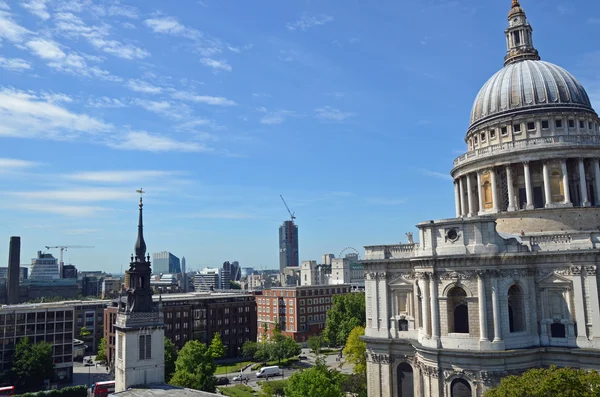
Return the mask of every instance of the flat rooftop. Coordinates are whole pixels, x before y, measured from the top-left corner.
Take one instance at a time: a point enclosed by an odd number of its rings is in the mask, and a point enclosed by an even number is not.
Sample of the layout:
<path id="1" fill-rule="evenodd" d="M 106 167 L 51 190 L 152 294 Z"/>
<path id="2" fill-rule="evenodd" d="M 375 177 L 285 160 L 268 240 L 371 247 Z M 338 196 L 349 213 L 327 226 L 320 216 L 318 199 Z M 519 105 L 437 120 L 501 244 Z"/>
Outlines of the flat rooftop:
<path id="1" fill-rule="evenodd" d="M 153 385 L 148 385 L 144 387 L 136 388 L 131 388 L 125 391 L 116 393 L 109 394 L 109 396 L 122 397 L 214 397 L 219 395 L 211 393 L 191 389 L 181 388 L 165 384 L 155 384 Z"/>

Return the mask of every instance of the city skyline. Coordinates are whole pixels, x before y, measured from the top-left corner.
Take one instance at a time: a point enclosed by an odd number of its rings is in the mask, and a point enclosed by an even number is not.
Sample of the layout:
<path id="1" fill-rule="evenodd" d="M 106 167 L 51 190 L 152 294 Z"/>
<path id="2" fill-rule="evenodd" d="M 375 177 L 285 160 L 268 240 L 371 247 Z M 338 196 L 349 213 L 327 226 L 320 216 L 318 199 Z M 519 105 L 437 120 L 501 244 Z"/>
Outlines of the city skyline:
<path id="1" fill-rule="evenodd" d="M 263 2 L 232 7 L 208 0 L 181 7 L 174 4 L 101 1 L 85 5 L 77 1 L 17 2 L 0 1 L 0 37 L 3 53 L 0 58 L 0 179 L 4 187 L 0 197 L 1 234 L 0 258 L 8 258 L 8 238 L 21 235 L 24 264 L 47 245 L 94 245 L 94 249 L 65 251 L 64 261 L 86 271 L 99 268 L 115 273 L 125 270 L 134 242 L 128 232 L 135 226 L 136 189 L 146 189 L 146 238 L 152 252 L 169 251 L 188 259 L 188 269 L 219 265 L 233 257 L 244 267 L 278 269 L 278 228 L 289 216 L 278 195 L 282 194 L 298 218 L 301 248 L 299 260 L 317 260 L 326 252 L 337 254 L 348 245 L 362 252 L 365 245 L 406 241 L 405 233 L 423 220 L 454 216 L 451 170 L 453 159 L 466 151 L 465 137 L 471 106 L 482 83 L 501 66 L 497 50 L 504 47 L 505 14 L 510 0 L 489 3 L 434 1 L 423 4 L 285 4 Z M 550 1 L 545 4 L 524 0 L 523 5 L 535 18 L 536 47 L 543 58 L 567 69 L 586 87 L 596 110 L 600 108 L 600 44 L 578 39 L 600 34 L 600 4 L 592 1 Z"/>

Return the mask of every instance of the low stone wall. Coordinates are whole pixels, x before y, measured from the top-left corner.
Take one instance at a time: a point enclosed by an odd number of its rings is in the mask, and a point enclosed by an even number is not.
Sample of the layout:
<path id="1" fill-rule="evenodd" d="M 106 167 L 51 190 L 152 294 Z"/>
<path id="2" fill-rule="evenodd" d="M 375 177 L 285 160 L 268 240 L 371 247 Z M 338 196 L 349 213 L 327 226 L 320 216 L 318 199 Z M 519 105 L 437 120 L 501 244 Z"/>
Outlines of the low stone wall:
<path id="1" fill-rule="evenodd" d="M 499 213 L 496 216 L 497 231 L 512 234 L 520 234 L 522 230 L 526 233 L 540 233 L 570 231 L 595 231 L 600 230 L 600 208 L 596 207 L 590 207 L 586 208 L 564 208 L 531 210 Z"/>

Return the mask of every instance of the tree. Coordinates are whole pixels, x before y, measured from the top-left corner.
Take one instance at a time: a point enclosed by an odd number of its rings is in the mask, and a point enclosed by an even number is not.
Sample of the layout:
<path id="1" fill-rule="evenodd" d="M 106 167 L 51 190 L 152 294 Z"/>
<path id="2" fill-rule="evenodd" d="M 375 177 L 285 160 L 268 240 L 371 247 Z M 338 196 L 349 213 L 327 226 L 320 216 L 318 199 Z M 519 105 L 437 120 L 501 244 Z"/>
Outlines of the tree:
<path id="1" fill-rule="evenodd" d="M 271 342 L 266 345 L 271 345 L 270 356 L 271 360 L 278 360 L 278 363 L 281 363 L 281 360 L 293 357 L 301 354 L 301 346 L 290 337 L 289 337 L 277 332 L 274 336 Z"/>
<path id="2" fill-rule="evenodd" d="M 29 338 L 25 337 L 19 341 L 16 346 L 13 361 L 13 366 L 11 370 L 11 377 L 15 386 L 20 387 L 34 388 L 43 385 L 46 379 L 52 379 L 54 375 L 54 365 L 52 353 L 52 344 L 44 342 L 30 345 Z"/>
<path id="3" fill-rule="evenodd" d="M 237 290 L 241 290 L 241 286 L 240 283 L 236 282 L 237 281 L 230 280 L 230 289 Z"/>
<path id="4" fill-rule="evenodd" d="M 177 357 L 177 351 L 176 347 L 172 341 L 166 337 L 164 339 L 164 365 L 165 363 L 164 372 L 164 376 L 165 382 L 169 382 L 175 372 L 175 364 Z"/>
<path id="5" fill-rule="evenodd" d="M 365 327 L 358 326 L 351 331 L 346 342 L 343 352 L 346 356 L 346 360 L 354 365 L 353 373 L 359 375 L 366 375 L 366 360 L 365 356 L 366 352 L 366 343 L 359 338 L 365 334 Z"/>
<path id="6" fill-rule="evenodd" d="M 261 387 L 262 395 L 265 397 L 285 397 L 285 388 L 287 384 L 288 380 L 274 380 L 272 381 L 262 382 Z"/>
<path id="7" fill-rule="evenodd" d="M 587 371 L 583 369 L 563 368 L 558 369 L 555 365 L 547 369 L 534 369 L 527 371 L 520 376 L 509 376 L 502 379 L 499 386 L 486 392 L 484 397 L 535 397 L 542 396 L 565 397 L 598 397 L 600 394 L 600 374 L 595 371 Z"/>
<path id="8" fill-rule="evenodd" d="M 258 344 L 257 342 L 249 341 L 245 341 L 242 347 L 242 355 L 245 357 L 250 358 L 254 358 L 259 348 Z"/>
<path id="9" fill-rule="evenodd" d="M 195 339 L 187 342 L 179 352 L 175 364 L 175 372 L 170 381 L 172 385 L 210 392 L 214 392 L 217 380 L 214 376 L 216 366 L 213 362 L 212 351 L 203 344 Z"/>
<path id="10" fill-rule="evenodd" d="M 350 294 L 338 295 L 333 296 L 333 304 L 331 310 L 327 313 L 326 326 L 323 332 L 323 336 L 328 343 L 340 346 L 345 343 L 352 329 L 358 326 L 365 326 L 366 320 L 365 297 L 364 293 L 348 293 Z"/>
<path id="11" fill-rule="evenodd" d="M 339 372 L 333 370 L 329 370 L 323 363 L 319 363 L 315 366 L 295 373 L 288 379 L 288 383 L 285 387 L 285 397 L 342 397 L 343 393 L 340 386 L 340 382 L 341 378 Z"/>
<path id="12" fill-rule="evenodd" d="M 213 358 L 213 359 L 217 359 L 221 358 L 226 355 L 225 354 L 226 352 L 219 332 L 215 332 L 209 348 L 211 354 Z"/>
<path id="13" fill-rule="evenodd" d="M 86 340 L 91 336 L 91 332 L 84 326 L 80 329 L 79 335 L 82 340 Z"/>
<path id="14" fill-rule="evenodd" d="M 310 337 L 309 337 L 307 341 L 307 344 L 313 354 L 317 356 L 321 354 L 321 352 L 323 345 L 323 337 L 319 335 L 319 336 L 314 335 Z"/>
<path id="15" fill-rule="evenodd" d="M 357 374 L 349 375 L 342 374 L 342 379 L 340 383 L 340 386 L 343 393 L 349 393 L 354 396 L 359 397 L 368 397 L 367 387 L 367 383 L 366 374 L 362 374 L 358 375 Z"/>
<path id="16" fill-rule="evenodd" d="M 105 362 L 107 361 L 106 350 L 107 352 L 106 340 L 103 336 L 100 341 L 99 343 L 98 350 L 96 357 L 96 361 Z"/>

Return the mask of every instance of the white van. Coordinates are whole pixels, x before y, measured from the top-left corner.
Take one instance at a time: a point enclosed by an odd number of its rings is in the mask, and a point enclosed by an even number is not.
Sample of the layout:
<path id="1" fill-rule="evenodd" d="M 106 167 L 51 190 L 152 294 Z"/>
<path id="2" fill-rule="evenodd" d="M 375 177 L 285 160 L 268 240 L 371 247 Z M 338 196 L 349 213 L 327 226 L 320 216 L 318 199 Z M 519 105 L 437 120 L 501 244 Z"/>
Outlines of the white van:
<path id="1" fill-rule="evenodd" d="M 261 378 L 263 377 L 267 378 L 275 376 L 279 376 L 281 373 L 280 368 L 277 366 L 270 366 L 266 367 L 262 367 L 257 373 L 256 371 L 256 376 L 257 378 Z"/>

